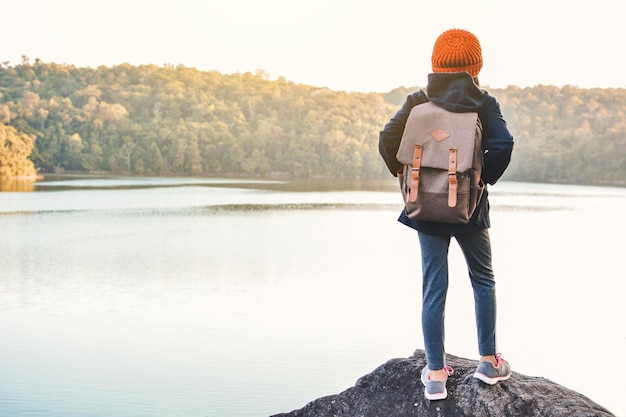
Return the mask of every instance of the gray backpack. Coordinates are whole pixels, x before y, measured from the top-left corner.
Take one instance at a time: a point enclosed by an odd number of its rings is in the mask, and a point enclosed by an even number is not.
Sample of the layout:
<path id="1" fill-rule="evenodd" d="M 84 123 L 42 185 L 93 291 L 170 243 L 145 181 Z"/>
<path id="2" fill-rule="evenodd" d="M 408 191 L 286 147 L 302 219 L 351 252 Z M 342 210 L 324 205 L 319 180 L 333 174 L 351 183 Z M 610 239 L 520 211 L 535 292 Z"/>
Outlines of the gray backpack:
<path id="1" fill-rule="evenodd" d="M 448 111 L 430 102 L 427 102 L 414 107 L 409 115 L 396 157 L 404 166 L 403 172 L 398 175 L 408 217 L 413 219 L 434 222 L 463 224 L 468 222 L 480 200 L 484 187 L 481 177 L 483 162 L 482 137 L 482 126 L 477 112 L 457 113 Z"/>

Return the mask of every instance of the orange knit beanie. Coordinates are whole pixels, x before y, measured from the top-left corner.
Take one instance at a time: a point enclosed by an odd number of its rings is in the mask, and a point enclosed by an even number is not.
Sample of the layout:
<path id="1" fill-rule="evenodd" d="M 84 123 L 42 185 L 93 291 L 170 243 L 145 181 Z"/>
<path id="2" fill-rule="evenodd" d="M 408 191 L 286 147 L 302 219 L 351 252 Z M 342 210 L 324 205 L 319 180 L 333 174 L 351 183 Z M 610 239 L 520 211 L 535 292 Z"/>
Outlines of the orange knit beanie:
<path id="1" fill-rule="evenodd" d="M 433 72 L 468 72 L 472 77 L 476 77 L 482 68 L 482 53 L 480 44 L 476 36 L 468 31 L 460 29 L 452 29 L 444 32 L 438 37 L 435 43 L 432 55 L 432 68 Z"/>

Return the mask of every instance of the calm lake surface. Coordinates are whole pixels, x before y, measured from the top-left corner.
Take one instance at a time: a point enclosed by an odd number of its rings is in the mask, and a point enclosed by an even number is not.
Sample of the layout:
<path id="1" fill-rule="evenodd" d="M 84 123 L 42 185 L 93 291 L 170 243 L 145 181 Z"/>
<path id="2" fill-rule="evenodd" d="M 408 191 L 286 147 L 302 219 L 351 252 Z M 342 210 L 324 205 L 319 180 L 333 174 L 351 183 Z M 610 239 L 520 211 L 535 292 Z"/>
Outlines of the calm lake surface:
<path id="1" fill-rule="evenodd" d="M 25 190 L 0 193 L 0 416 L 91 417 L 261 417 L 296 409 L 321 396 L 339 393 L 391 358 L 406 357 L 423 346 L 419 321 L 421 293 L 419 248 L 416 233 L 396 222 L 402 203 L 394 181 L 255 181 L 197 178 L 90 178 L 50 177 Z M 620 416 L 626 416 L 624 364 L 619 358 L 626 350 L 623 244 L 626 189 L 499 182 L 491 188 L 493 253 L 498 290 L 499 349 L 517 372 L 548 378 L 582 393 Z M 460 250 L 453 243 L 450 255 L 451 286 L 446 317 L 447 349 L 452 355 L 477 358 L 471 290 Z M 605 380 L 592 379 L 592 370 L 602 367 Z"/>

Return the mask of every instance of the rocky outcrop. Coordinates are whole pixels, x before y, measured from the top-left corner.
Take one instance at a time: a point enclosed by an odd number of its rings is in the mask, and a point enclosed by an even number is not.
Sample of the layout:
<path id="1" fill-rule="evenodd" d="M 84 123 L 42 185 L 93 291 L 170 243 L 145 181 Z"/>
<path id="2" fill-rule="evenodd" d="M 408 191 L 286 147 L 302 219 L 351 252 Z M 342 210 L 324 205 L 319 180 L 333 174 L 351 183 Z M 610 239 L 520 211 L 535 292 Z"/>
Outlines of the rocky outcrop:
<path id="1" fill-rule="evenodd" d="M 409 358 L 393 359 L 358 380 L 355 386 L 339 394 L 316 399 L 299 410 L 276 415 L 271 417 L 397 417 L 420 416 L 459 417 L 616 417 L 611 412 L 581 394 L 559 385 L 545 378 L 528 376 L 513 372 L 509 380 L 490 386 L 472 378 L 478 361 L 447 355 L 447 362 L 456 372 L 447 379 L 448 398 L 440 401 L 425 400 L 423 386 L 419 377 L 421 369 L 426 363 L 424 351 L 419 350 Z"/>

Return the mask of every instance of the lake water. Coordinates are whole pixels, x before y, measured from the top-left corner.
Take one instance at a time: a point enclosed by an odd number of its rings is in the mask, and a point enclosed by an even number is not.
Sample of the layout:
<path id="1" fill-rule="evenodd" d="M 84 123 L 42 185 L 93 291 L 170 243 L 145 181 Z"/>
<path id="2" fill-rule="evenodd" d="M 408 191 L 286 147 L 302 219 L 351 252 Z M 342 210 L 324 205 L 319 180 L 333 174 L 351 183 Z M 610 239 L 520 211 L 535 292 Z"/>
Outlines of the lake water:
<path id="1" fill-rule="evenodd" d="M 267 416 L 296 409 L 321 396 L 339 393 L 391 358 L 406 357 L 423 346 L 420 327 L 420 261 L 417 234 L 395 221 L 401 208 L 395 181 L 295 182 L 192 178 L 85 178 L 69 177 L 51 178 L 21 190 L 0 193 L 0 416 L 91 417 L 240 417 Z M 623 252 L 620 242 L 625 230 L 626 189 L 501 182 L 491 189 L 493 247 L 498 296 L 498 346 L 517 372 L 542 376 L 580 392 L 619 415 L 626 417 L 624 364 L 619 358 L 626 351 Z M 448 353 L 477 359 L 471 290 L 460 251 L 454 243 L 450 255 L 451 286 L 446 316 Z"/>

